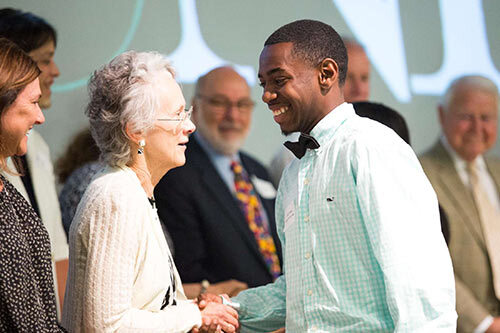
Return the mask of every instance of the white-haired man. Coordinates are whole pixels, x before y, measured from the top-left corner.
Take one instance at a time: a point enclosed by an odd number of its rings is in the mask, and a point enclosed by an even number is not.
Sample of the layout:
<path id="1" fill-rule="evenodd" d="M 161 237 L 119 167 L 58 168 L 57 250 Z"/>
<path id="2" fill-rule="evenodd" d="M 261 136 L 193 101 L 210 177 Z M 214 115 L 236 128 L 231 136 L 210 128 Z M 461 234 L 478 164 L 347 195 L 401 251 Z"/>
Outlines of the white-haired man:
<path id="1" fill-rule="evenodd" d="M 438 109 L 443 134 L 439 141 L 427 152 L 419 158 L 437 194 L 439 201 L 448 217 L 450 234 L 449 247 L 455 271 L 458 319 L 458 332 L 500 332 L 500 160 L 483 156 L 496 143 L 498 118 L 498 89 L 492 81 L 482 76 L 464 76 L 453 81 L 443 97 Z"/>

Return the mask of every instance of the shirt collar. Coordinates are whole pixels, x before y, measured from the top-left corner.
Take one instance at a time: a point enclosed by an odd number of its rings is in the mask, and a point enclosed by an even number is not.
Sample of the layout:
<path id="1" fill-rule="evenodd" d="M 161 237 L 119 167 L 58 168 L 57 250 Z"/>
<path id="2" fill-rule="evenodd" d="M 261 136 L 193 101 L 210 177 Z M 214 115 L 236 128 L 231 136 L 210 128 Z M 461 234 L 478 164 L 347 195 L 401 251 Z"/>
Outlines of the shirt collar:
<path id="1" fill-rule="evenodd" d="M 221 164 L 221 163 L 229 165 L 232 160 L 235 160 L 241 163 L 238 153 L 231 155 L 233 156 L 228 156 L 220 153 L 215 150 L 209 143 L 199 132 L 195 132 L 193 135 L 208 156 L 212 163 L 217 164 Z"/>
<path id="2" fill-rule="evenodd" d="M 321 150 L 327 142 L 331 140 L 337 129 L 349 118 L 355 115 L 354 109 L 351 103 L 344 102 L 332 110 L 317 123 L 315 127 L 311 130 L 310 135 L 314 137 L 318 142 L 320 146 L 319 150 Z"/>
<path id="3" fill-rule="evenodd" d="M 443 146 L 450 156 L 453 162 L 456 169 L 459 170 L 467 170 L 467 164 L 468 162 L 461 158 L 454 150 L 449 143 L 445 135 L 442 135 L 440 139 L 441 142 Z M 486 170 L 486 164 L 482 155 L 479 155 L 476 159 L 475 161 L 478 169 L 481 170 Z"/>

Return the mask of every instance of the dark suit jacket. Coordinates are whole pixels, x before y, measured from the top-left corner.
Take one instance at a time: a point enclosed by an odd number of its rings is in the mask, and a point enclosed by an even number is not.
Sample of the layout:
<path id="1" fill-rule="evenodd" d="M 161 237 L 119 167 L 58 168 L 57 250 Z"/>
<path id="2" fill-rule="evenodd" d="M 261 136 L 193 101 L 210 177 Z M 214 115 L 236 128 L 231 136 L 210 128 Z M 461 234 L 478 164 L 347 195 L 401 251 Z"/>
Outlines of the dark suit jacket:
<path id="1" fill-rule="evenodd" d="M 448 218 L 450 235 L 449 248 L 455 272 L 457 304 L 458 319 L 457 332 L 472 332 L 487 315 L 500 316 L 500 299 L 495 295 L 493 274 L 488 249 L 486 245 L 486 239 L 492 235 L 482 233 L 483 228 L 472 195 L 462 182 L 456 170 L 452 159 L 439 141 L 427 152 L 420 157 L 423 168 L 433 186 L 439 201 Z M 500 161 L 485 157 L 487 167 L 499 190 L 500 190 Z"/>
<path id="2" fill-rule="evenodd" d="M 258 246 L 236 199 L 220 176 L 207 155 L 193 136 L 187 146 L 185 166 L 171 170 L 164 176 L 155 189 L 155 197 L 160 218 L 165 224 L 174 242 L 175 254 L 175 262 L 183 282 L 199 282 L 205 278 L 213 283 L 230 279 L 235 279 L 245 282 L 251 287 L 259 286 L 272 282 L 272 277 L 260 252 Z M 241 163 L 249 175 L 254 175 L 261 179 L 269 181 L 268 173 L 262 165 L 246 154 L 240 153 Z M 259 196 L 269 220 L 270 228 L 281 261 L 281 247 L 277 236 L 274 215 L 274 199 L 268 200 Z"/>

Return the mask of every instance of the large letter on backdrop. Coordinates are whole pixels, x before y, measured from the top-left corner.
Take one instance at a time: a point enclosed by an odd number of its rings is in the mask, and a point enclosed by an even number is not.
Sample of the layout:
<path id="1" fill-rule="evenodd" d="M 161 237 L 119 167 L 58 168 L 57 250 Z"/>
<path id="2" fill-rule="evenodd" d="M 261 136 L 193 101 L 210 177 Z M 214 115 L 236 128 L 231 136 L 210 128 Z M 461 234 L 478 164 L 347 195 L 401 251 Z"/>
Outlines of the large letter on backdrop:
<path id="1" fill-rule="evenodd" d="M 491 59 L 486 30 L 483 9 L 480 1 L 460 0 L 440 0 L 440 9 L 442 25 L 443 51 L 443 62 L 441 67 L 437 72 L 429 74 L 412 74 L 411 81 L 413 90 L 415 94 L 439 95 L 443 94 L 450 81 L 459 76 L 470 74 L 480 74 L 490 78 L 500 87 L 500 76 Z"/>
<path id="2" fill-rule="evenodd" d="M 399 8 L 398 0 L 333 0 L 348 25 L 358 41 L 363 45 L 370 60 L 395 97 L 402 102 L 409 102 L 411 98 L 409 86 L 405 51 L 401 28 Z"/>

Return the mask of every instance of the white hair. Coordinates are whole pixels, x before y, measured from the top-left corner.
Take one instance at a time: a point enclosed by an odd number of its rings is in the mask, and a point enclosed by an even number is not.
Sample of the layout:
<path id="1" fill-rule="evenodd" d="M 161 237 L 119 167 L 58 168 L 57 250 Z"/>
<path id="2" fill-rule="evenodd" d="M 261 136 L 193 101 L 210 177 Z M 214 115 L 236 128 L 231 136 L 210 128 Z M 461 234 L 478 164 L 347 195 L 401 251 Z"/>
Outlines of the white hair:
<path id="1" fill-rule="evenodd" d="M 125 130 L 127 124 L 130 131 L 136 133 L 144 133 L 151 129 L 155 120 L 155 112 L 160 107 L 159 91 L 156 87 L 158 76 L 166 72 L 174 78 L 175 73 L 168 60 L 161 54 L 154 52 L 141 52 L 129 51 L 115 57 L 110 63 L 95 71 L 89 82 L 88 87 L 90 101 L 86 109 L 86 114 L 89 118 L 91 132 L 94 139 L 101 152 L 101 159 L 111 166 L 124 166 L 131 158 L 129 139 Z"/>
<path id="2" fill-rule="evenodd" d="M 451 82 L 445 93 L 441 98 L 439 105 L 444 109 L 442 110 L 448 111 L 449 104 L 457 92 L 459 87 L 470 87 L 470 89 L 481 91 L 485 93 L 490 94 L 498 100 L 499 94 L 497 87 L 493 81 L 483 76 L 477 75 L 468 75 L 457 78 Z"/>

